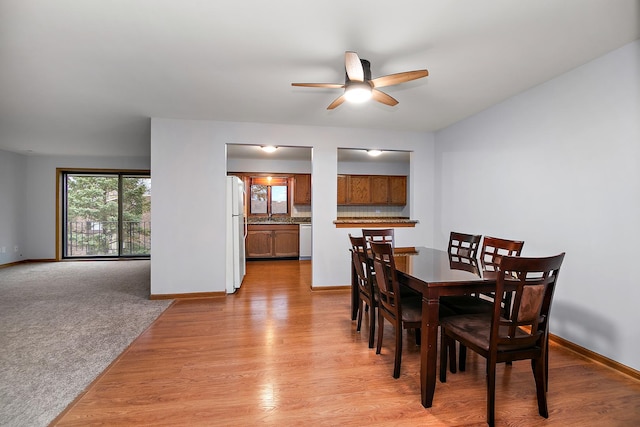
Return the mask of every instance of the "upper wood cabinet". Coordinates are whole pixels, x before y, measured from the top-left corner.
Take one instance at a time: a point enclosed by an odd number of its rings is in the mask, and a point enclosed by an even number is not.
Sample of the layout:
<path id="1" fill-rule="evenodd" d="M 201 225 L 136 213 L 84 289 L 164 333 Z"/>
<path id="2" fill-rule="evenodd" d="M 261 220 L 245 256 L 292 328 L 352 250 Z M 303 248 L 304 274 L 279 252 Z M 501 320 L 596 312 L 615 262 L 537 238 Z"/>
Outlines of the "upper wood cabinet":
<path id="1" fill-rule="evenodd" d="M 394 205 L 406 205 L 407 195 L 407 176 L 389 176 L 389 204 Z"/>
<path id="2" fill-rule="evenodd" d="M 370 176 L 371 196 L 370 202 L 374 205 L 381 205 L 389 203 L 389 181 L 388 176 Z"/>
<path id="3" fill-rule="evenodd" d="M 297 174 L 293 176 L 294 184 L 294 192 L 293 203 L 299 205 L 311 205 L 311 174 Z"/>
<path id="4" fill-rule="evenodd" d="M 348 204 L 371 204 L 371 195 L 370 176 L 358 176 L 352 175 L 347 177 L 347 200 Z"/>
<path id="5" fill-rule="evenodd" d="M 337 180 L 337 205 L 343 205 L 347 204 L 347 175 L 338 175 Z"/>
<path id="6" fill-rule="evenodd" d="M 338 175 L 338 192 L 337 205 L 397 205 L 402 206 L 406 205 L 407 193 L 406 184 L 407 180 L 406 176 L 368 175 Z"/>

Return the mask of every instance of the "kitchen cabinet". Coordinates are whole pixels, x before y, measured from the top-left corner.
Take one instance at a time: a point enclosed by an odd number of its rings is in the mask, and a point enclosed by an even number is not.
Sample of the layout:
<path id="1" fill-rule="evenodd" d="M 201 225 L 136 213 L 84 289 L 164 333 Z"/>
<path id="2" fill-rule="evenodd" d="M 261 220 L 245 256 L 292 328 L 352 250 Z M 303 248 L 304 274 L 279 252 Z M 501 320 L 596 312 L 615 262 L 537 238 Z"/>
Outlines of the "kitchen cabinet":
<path id="1" fill-rule="evenodd" d="M 347 179 L 347 204 L 353 204 L 362 205 L 371 203 L 371 195 L 370 176 L 349 175 Z"/>
<path id="2" fill-rule="evenodd" d="M 387 176 L 370 176 L 371 200 L 371 204 L 378 205 L 383 205 L 388 203 L 389 197 L 389 181 Z"/>
<path id="3" fill-rule="evenodd" d="M 388 176 L 389 182 L 389 205 L 406 205 L 407 195 L 407 176 Z"/>
<path id="4" fill-rule="evenodd" d="M 297 205 L 311 205 L 311 174 L 297 174 L 293 176 L 294 184 L 294 192 L 293 203 Z"/>
<path id="5" fill-rule="evenodd" d="M 247 227 L 247 235 L 245 245 L 247 259 L 256 258 L 279 258 L 298 257 L 299 253 L 299 226 L 296 224 L 261 224 L 257 225 L 249 224 Z"/>
<path id="6" fill-rule="evenodd" d="M 338 175 L 338 190 L 337 205 L 395 205 L 402 206 L 406 205 L 407 193 L 407 176 L 372 175 Z"/>
<path id="7" fill-rule="evenodd" d="M 337 180 L 337 205 L 347 205 L 347 175 L 338 175 Z"/>

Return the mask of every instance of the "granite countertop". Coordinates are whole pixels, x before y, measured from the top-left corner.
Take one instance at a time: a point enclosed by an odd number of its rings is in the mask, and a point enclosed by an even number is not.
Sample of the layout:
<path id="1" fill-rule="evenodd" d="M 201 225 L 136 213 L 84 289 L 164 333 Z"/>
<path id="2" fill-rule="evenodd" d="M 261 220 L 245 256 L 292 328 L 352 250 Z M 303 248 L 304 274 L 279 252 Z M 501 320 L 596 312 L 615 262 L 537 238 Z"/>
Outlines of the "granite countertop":
<path id="1" fill-rule="evenodd" d="M 273 217 L 269 219 L 265 217 L 247 217 L 247 224 L 262 225 L 268 225 L 281 224 L 285 225 L 290 224 L 311 224 L 311 217 Z"/>
<path id="2" fill-rule="evenodd" d="M 396 224 L 399 226 L 415 226 L 418 222 L 417 220 L 413 220 L 407 217 L 339 217 L 332 222 L 337 225 L 362 224 Z"/>

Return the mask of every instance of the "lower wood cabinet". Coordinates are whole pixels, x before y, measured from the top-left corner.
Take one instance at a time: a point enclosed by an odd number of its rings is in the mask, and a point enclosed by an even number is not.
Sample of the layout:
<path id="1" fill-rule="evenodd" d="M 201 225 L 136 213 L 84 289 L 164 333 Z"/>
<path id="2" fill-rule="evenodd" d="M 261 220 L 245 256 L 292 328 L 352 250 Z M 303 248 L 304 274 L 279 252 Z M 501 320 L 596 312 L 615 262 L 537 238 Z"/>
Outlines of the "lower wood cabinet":
<path id="1" fill-rule="evenodd" d="M 281 224 L 267 225 L 264 224 L 254 225 L 249 224 L 247 230 L 247 235 L 245 245 L 247 258 L 274 258 L 299 257 L 299 226 L 296 224 Z"/>

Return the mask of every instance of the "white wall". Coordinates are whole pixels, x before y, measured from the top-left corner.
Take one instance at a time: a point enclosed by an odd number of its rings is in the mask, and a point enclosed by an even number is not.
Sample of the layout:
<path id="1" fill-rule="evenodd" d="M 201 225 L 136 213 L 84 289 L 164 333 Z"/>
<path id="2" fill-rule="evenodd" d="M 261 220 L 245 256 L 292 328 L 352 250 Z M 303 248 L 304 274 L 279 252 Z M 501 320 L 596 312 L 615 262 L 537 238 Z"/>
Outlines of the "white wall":
<path id="1" fill-rule="evenodd" d="M 224 177 L 226 173 L 225 143 L 239 143 L 261 145 L 266 140 L 273 144 L 285 146 L 304 146 L 312 148 L 313 287 L 347 285 L 350 281 L 347 229 L 337 229 L 333 223 L 336 218 L 336 198 L 337 148 L 367 148 L 371 146 L 412 151 L 413 159 L 423 165 L 418 168 L 411 167 L 410 186 L 420 182 L 419 190 L 411 201 L 411 216 L 421 222 L 416 228 L 398 233 L 398 245 L 432 245 L 433 220 L 432 216 L 434 183 L 433 164 L 433 135 L 426 133 L 382 131 L 374 130 L 199 121 L 152 119 L 151 144 L 151 166 L 153 173 L 153 201 L 152 277 L 151 292 L 155 295 L 223 291 L 226 254 L 224 238 L 226 223 L 224 204 Z M 196 222 L 197 227 L 185 229 L 183 223 L 192 221 L 194 213 L 205 220 Z"/>
<path id="2" fill-rule="evenodd" d="M 24 253 L 26 246 L 26 234 L 27 225 L 24 213 L 27 205 L 26 190 L 26 156 L 6 151 L 0 150 L 0 265 L 25 260 Z M 17 246 L 18 251 L 14 251 Z"/>
<path id="3" fill-rule="evenodd" d="M 525 240 L 523 256 L 550 255 L 565 251 L 566 255 L 555 297 L 551 318 L 551 332 L 635 369 L 640 369 L 640 342 L 639 315 L 640 288 L 634 266 L 637 262 L 637 245 L 640 240 L 640 40 L 622 48 L 450 127 L 436 134 L 436 241 L 442 246 L 451 230 Z"/>

